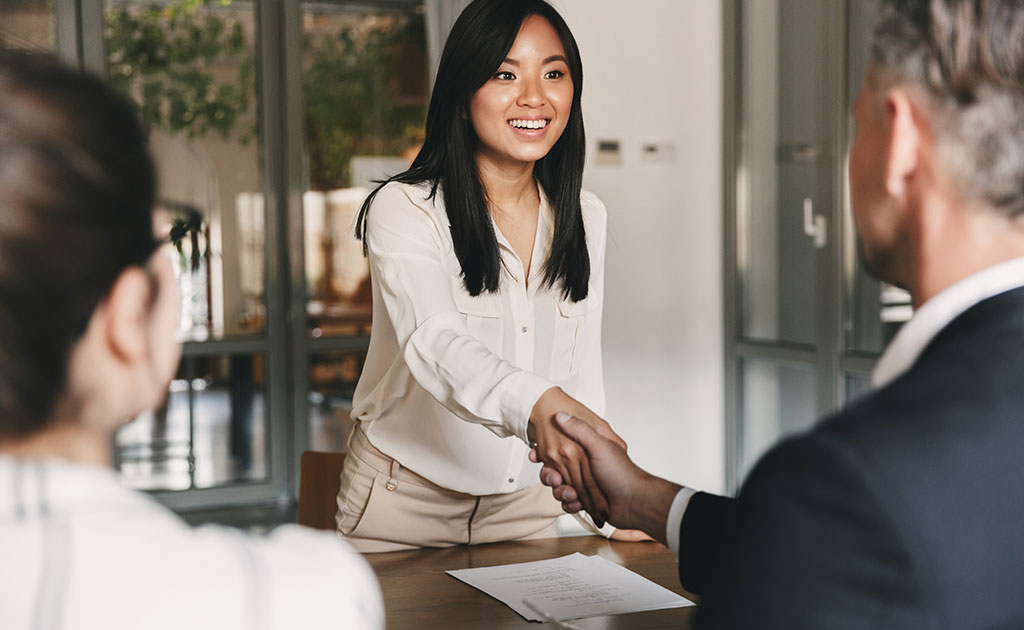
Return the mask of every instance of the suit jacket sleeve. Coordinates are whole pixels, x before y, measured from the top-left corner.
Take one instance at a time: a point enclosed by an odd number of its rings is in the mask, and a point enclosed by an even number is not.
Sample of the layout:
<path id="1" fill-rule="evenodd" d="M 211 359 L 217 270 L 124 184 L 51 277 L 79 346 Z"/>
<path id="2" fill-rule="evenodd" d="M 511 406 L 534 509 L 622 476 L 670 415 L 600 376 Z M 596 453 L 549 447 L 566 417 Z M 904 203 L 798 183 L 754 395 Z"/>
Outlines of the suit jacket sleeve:
<path id="1" fill-rule="evenodd" d="M 681 521 L 679 534 L 679 575 L 682 586 L 691 593 L 700 595 L 704 593 L 709 583 L 714 582 L 722 566 L 722 560 L 728 547 L 731 532 L 735 526 L 736 512 L 736 499 L 699 492 L 691 497 Z"/>
<path id="2" fill-rule="evenodd" d="M 697 620 L 697 628 L 828 628 L 832 630 L 927 627 L 928 622 L 919 615 L 928 614 L 917 589 L 922 580 L 907 578 L 914 570 L 909 551 L 889 512 L 894 502 L 882 500 L 884 489 L 871 487 L 871 476 L 863 473 L 871 466 L 857 459 L 836 440 L 818 435 L 794 439 L 774 449 L 757 465 L 741 491 L 724 541 L 711 534 L 710 552 L 717 556 L 701 558 L 699 551 L 693 551 L 694 564 L 711 582 L 697 584 L 705 588 Z M 704 507 L 709 522 L 702 525 L 708 531 L 713 508 Z M 685 517 L 680 535 L 690 536 Z M 699 540 L 684 541 L 690 549 L 699 545 Z M 721 565 L 716 571 L 707 568 L 717 560 Z"/>

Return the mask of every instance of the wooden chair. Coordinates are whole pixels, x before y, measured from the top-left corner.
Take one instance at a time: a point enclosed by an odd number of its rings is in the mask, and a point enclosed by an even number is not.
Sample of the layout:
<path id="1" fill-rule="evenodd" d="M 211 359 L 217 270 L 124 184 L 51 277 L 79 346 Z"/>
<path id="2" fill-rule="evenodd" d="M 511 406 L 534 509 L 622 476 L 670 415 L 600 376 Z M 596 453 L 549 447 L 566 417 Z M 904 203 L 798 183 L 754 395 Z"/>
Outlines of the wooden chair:
<path id="1" fill-rule="evenodd" d="M 340 489 L 340 476 L 346 454 L 339 453 L 312 451 L 302 452 L 300 463 L 300 481 L 298 511 L 298 524 L 312 528 L 324 530 L 336 530 L 335 516 L 337 511 L 336 499 Z"/>

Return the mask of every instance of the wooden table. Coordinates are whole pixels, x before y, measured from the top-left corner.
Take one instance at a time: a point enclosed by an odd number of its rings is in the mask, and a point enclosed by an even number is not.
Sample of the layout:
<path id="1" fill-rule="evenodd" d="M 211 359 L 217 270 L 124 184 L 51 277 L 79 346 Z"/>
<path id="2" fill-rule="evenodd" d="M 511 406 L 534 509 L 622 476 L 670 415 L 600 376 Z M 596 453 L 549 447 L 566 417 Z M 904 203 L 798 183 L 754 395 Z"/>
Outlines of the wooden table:
<path id="1" fill-rule="evenodd" d="M 655 542 L 634 543 L 614 542 L 593 535 L 539 540 L 373 554 L 365 556 L 375 571 L 382 587 L 389 630 L 487 629 L 492 630 L 544 628 L 525 620 L 501 602 L 444 573 L 448 570 L 489 566 L 549 559 L 578 552 L 588 555 L 598 555 L 623 566 L 693 601 L 694 597 L 682 589 L 678 580 L 675 556 L 669 549 Z M 662 630 L 690 629 L 694 607 L 577 620 L 572 623 L 582 628 Z"/>

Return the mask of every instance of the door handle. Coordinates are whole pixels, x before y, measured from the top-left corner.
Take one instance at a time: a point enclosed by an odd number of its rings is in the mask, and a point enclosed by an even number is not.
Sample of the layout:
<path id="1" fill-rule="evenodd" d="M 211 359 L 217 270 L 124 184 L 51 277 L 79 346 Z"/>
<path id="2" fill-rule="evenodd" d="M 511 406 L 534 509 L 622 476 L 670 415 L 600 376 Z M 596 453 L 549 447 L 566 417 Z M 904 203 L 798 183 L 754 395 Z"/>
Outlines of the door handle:
<path id="1" fill-rule="evenodd" d="M 804 231 L 806 235 L 812 238 L 815 248 L 820 249 L 824 247 L 827 243 L 827 220 L 824 215 L 814 214 L 813 207 L 813 202 L 811 198 L 805 198 L 803 201 L 803 213 Z"/>

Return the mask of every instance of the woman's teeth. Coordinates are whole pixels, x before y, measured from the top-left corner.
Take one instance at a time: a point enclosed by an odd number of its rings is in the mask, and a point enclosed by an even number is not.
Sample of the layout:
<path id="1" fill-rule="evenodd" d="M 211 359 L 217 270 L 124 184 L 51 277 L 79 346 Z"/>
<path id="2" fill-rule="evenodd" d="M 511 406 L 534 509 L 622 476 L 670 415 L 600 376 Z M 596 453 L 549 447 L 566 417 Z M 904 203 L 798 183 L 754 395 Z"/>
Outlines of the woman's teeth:
<path id="1" fill-rule="evenodd" d="M 529 129 L 533 130 L 538 129 L 542 129 L 547 126 L 549 121 L 545 119 L 535 120 L 522 120 L 517 119 L 513 120 L 509 120 L 508 123 L 515 128 L 524 129 Z"/>

